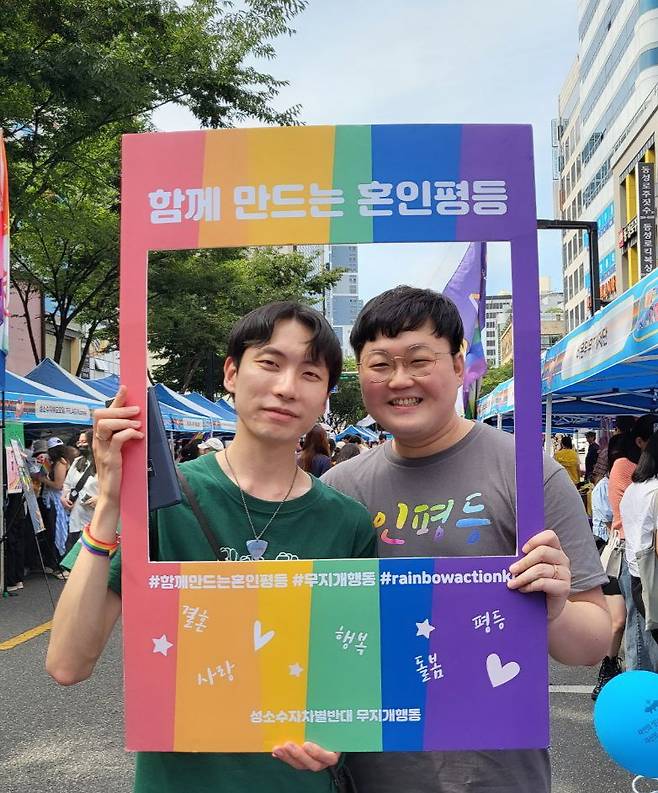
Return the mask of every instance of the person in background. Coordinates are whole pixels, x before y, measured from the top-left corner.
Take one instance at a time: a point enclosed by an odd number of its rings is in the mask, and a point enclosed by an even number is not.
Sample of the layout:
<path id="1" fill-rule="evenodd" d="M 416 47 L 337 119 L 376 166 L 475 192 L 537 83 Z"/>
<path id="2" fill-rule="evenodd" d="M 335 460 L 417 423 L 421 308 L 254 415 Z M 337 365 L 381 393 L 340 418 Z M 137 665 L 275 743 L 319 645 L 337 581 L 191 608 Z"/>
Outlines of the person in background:
<path id="1" fill-rule="evenodd" d="M 200 456 L 199 447 L 202 442 L 202 439 L 194 438 L 183 445 L 180 454 L 180 461 L 181 463 L 193 460 Z"/>
<path id="2" fill-rule="evenodd" d="M 320 425 L 316 424 L 305 436 L 303 449 L 299 457 L 298 463 L 300 468 L 318 478 L 324 473 L 331 468 L 331 463 L 330 450 L 327 433 Z"/>
<path id="3" fill-rule="evenodd" d="M 588 482 L 592 480 L 593 472 L 598 456 L 600 449 L 599 445 L 596 441 L 596 432 L 590 431 L 585 434 L 585 437 L 588 443 L 588 448 L 585 461 L 585 478 Z"/>
<path id="4" fill-rule="evenodd" d="M 610 467 L 609 484 L 609 498 L 613 516 L 611 528 L 619 533 L 620 538 L 625 541 L 625 530 L 620 508 L 622 498 L 626 490 L 630 485 L 642 451 L 653 433 L 653 427 L 658 418 L 652 415 L 644 415 L 635 421 L 631 432 L 622 433 L 621 449 Z M 637 670 L 652 671 L 658 662 L 658 647 L 655 643 L 647 644 L 643 617 L 636 607 L 632 593 L 632 585 L 629 568 L 624 554 L 619 581 L 619 585 L 626 607 L 625 644 L 627 670 Z"/>
<path id="5" fill-rule="evenodd" d="M 360 455 L 359 447 L 353 443 L 345 443 L 342 448 L 339 449 L 336 455 L 335 462 L 336 465 L 352 458 Z"/>
<path id="6" fill-rule="evenodd" d="M 351 435 L 346 439 L 348 444 L 354 444 L 360 453 L 364 453 L 368 450 L 364 445 L 361 437 L 357 435 Z"/>
<path id="7" fill-rule="evenodd" d="M 81 455 L 71 464 L 63 484 L 61 499 L 63 506 L 69 513 L 69 529 L 66 547 L 67 553 L 79 539 L 84 526 L 91 522 L 97 501 L 98 491 L 98 485 L 92 447 L 93 441 L 93 430 L 89 429 L 81 433 L 76 445 Z"/>
<path id="8" fill-rule="evenodd" d="M 52 437 L 47 441 L 48 453 L 51 464 L 48 475 L 41 478 L 41 482 L 43 486 L 42 496 L 43 502 L 47 509 L 48 520 L 46 527 L 51 536 L 60 559 L 65 555 L 69 528 L 68 514 L 61 500 L 63 486 L 70 466 L 78 456 L 78 452 L 75 448 L 64 445 L 60 438 Z"/>
<path id="9" fill-rule="evenodd" d="M 611 619 L 611 642 L 607 655 L 601 662 L 596 684 L 590 696 L 595 701 L 603 687 L 612 679 L 623 671 L 619 654 L 625 630 L 627 614 L 625 601 L 617 578 L 610 577 L 608 583 L 602 586 Z M 598 548 L 601 553 L 610 536 L 613 517 L 608 495 L 608 470 L 605 476 L 598 480 L 592 494 L 592 508 L 593 530 Z M 608 446 L 606 458 L 611 468 L 618 457 L 623 454 L 626 437 L 622 433 L 611 436 Z"/>
<path id="10" fill-rule="evenodd" d="M 651 547 L 658 524 L 658 432 L 654 432 L 646 442 L 635 470 L 632 475 L 632 481 L 621 498 L 620 509 L 625 535 L 625 555 L 630 574 L 632 598 L 638 612 L 644 619 L 645 613 L 642 597 L 642 585 L 637 558 L 637 553 Z M 658 641 L 658 630 L 645 631 L 645 640 L 650 647 Z M 654 656 L 653 671 L 658 671 L 658 665 Z"/>
<path id="11" fill-rule="evenodd" d="M 215 453 L 224 449 L 224 443 L 218 437 L 210 437 L 198 445 L 199 456 L 210 453 Z"/>
<path id="12" fill-rule="evenodd" d="M 573 448 L 571 436 L 564 435 L 561 440 L 560 448 L 555 455 L 555 460 L 563 466 L 567 472 L 572 482 L 576 485 L 580 482 L 581 477 L 580 472 L 580 464 L 577 452 Z"/>
<path id="13" fill-rule="evenodd" d="M 608 447 L 601 445 L 592 474 L 592 481 L 594 485 L 603 477 L 608 475 L 609 466 L 608 465 Z M 620 415 L 615 417 L 615 424 L 613 436 L 619 434 L 632 431 L 636 418 L 628 415 Z"/>

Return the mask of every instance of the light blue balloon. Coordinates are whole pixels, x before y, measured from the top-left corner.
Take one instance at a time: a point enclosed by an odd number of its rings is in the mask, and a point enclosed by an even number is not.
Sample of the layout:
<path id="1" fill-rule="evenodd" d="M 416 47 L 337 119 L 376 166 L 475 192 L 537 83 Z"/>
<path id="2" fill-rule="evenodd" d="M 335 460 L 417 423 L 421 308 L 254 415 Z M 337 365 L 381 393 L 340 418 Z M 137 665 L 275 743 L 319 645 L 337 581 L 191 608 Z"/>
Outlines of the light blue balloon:
<path id="1" fill-rule="evenodd" d="M 658 777 L 658 673 L 643 671 L 629 671 L 617 676 L 604 686 L 597 699 L 594 710 L 594 724 L 597 736 L 603 748 L 616 763 L 630 772 L 647 777 Z"/>

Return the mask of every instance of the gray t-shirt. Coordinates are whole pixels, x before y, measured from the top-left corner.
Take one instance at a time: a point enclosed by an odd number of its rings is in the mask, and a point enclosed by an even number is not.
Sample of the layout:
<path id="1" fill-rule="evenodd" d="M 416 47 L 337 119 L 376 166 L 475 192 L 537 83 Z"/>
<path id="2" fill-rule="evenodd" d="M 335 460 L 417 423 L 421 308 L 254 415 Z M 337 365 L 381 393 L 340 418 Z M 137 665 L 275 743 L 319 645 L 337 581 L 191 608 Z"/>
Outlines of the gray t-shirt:
<path id="1" fill-rule="evenodd" d="M 514 555 L 516 545 L 514 437 L 478 422 L 464 438 L 449 449 L 426 458 L 406 459 L 396 454 L 391 442 L 334 467 L 322 477 L 323 481 L 364 504 L 371 513 L 378 536 L 378 552 L 381 557 L 408 557 Z M 550 768 L 547 750 L 352 754 L 347 760 L 359 793 L 525 793 L 547 793 L 550 789 Z M 545 456 L 544 471 L 545 526 L 557 532 L 562 546 L 572 563 L 572 592 L 584 591 L 607 582 L 581 499 L 563 467 Z"/>

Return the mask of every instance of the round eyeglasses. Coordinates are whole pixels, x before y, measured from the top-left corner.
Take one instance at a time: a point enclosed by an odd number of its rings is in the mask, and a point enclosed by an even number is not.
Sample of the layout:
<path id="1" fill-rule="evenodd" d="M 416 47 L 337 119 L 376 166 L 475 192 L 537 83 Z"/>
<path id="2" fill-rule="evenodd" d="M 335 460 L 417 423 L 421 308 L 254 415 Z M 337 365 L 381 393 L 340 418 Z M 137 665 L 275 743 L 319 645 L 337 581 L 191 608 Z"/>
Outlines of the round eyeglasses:
<path id="1" fill-rule="evenodd" d="M 452 357 L 453 353 L 436 351 L 424 345 L 415 345 L 407 349 L 404 355 L 393 356 L 383 351 L 373 351 L 364 356 L 359 365 L 363 375 L 372 383 L 379 383 L 388 382 L 393 376 L 396 370 L 396 360 L 400 360 L 406 373 L 414 379 L 424 377 L 431 374 L 439 357 L 444 356 Z"/>

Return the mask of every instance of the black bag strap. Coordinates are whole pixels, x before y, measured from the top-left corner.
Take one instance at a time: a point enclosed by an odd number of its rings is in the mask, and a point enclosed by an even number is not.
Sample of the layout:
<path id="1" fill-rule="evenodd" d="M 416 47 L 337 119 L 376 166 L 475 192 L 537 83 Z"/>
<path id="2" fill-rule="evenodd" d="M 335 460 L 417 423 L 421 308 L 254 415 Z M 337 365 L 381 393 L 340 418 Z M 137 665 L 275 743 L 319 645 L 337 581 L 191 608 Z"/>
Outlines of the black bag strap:
<path id="1" fill-rule="evenodd" d="M 91 463 L 88 463 L 82 475 L 71 489 L 76 491 L 79 493 L 85 485 L 87 481 L 91 475 Z"/>
<path id="2" fill-rule="evenodd" d="M 222 561 L 222 553 L 218 542 L 210 527 L 208 521 L 199 504 L 197 499 L 186 478 L 178 466 L 176 472 L 182 490 L 212 550 L 218 560 Z"/>

